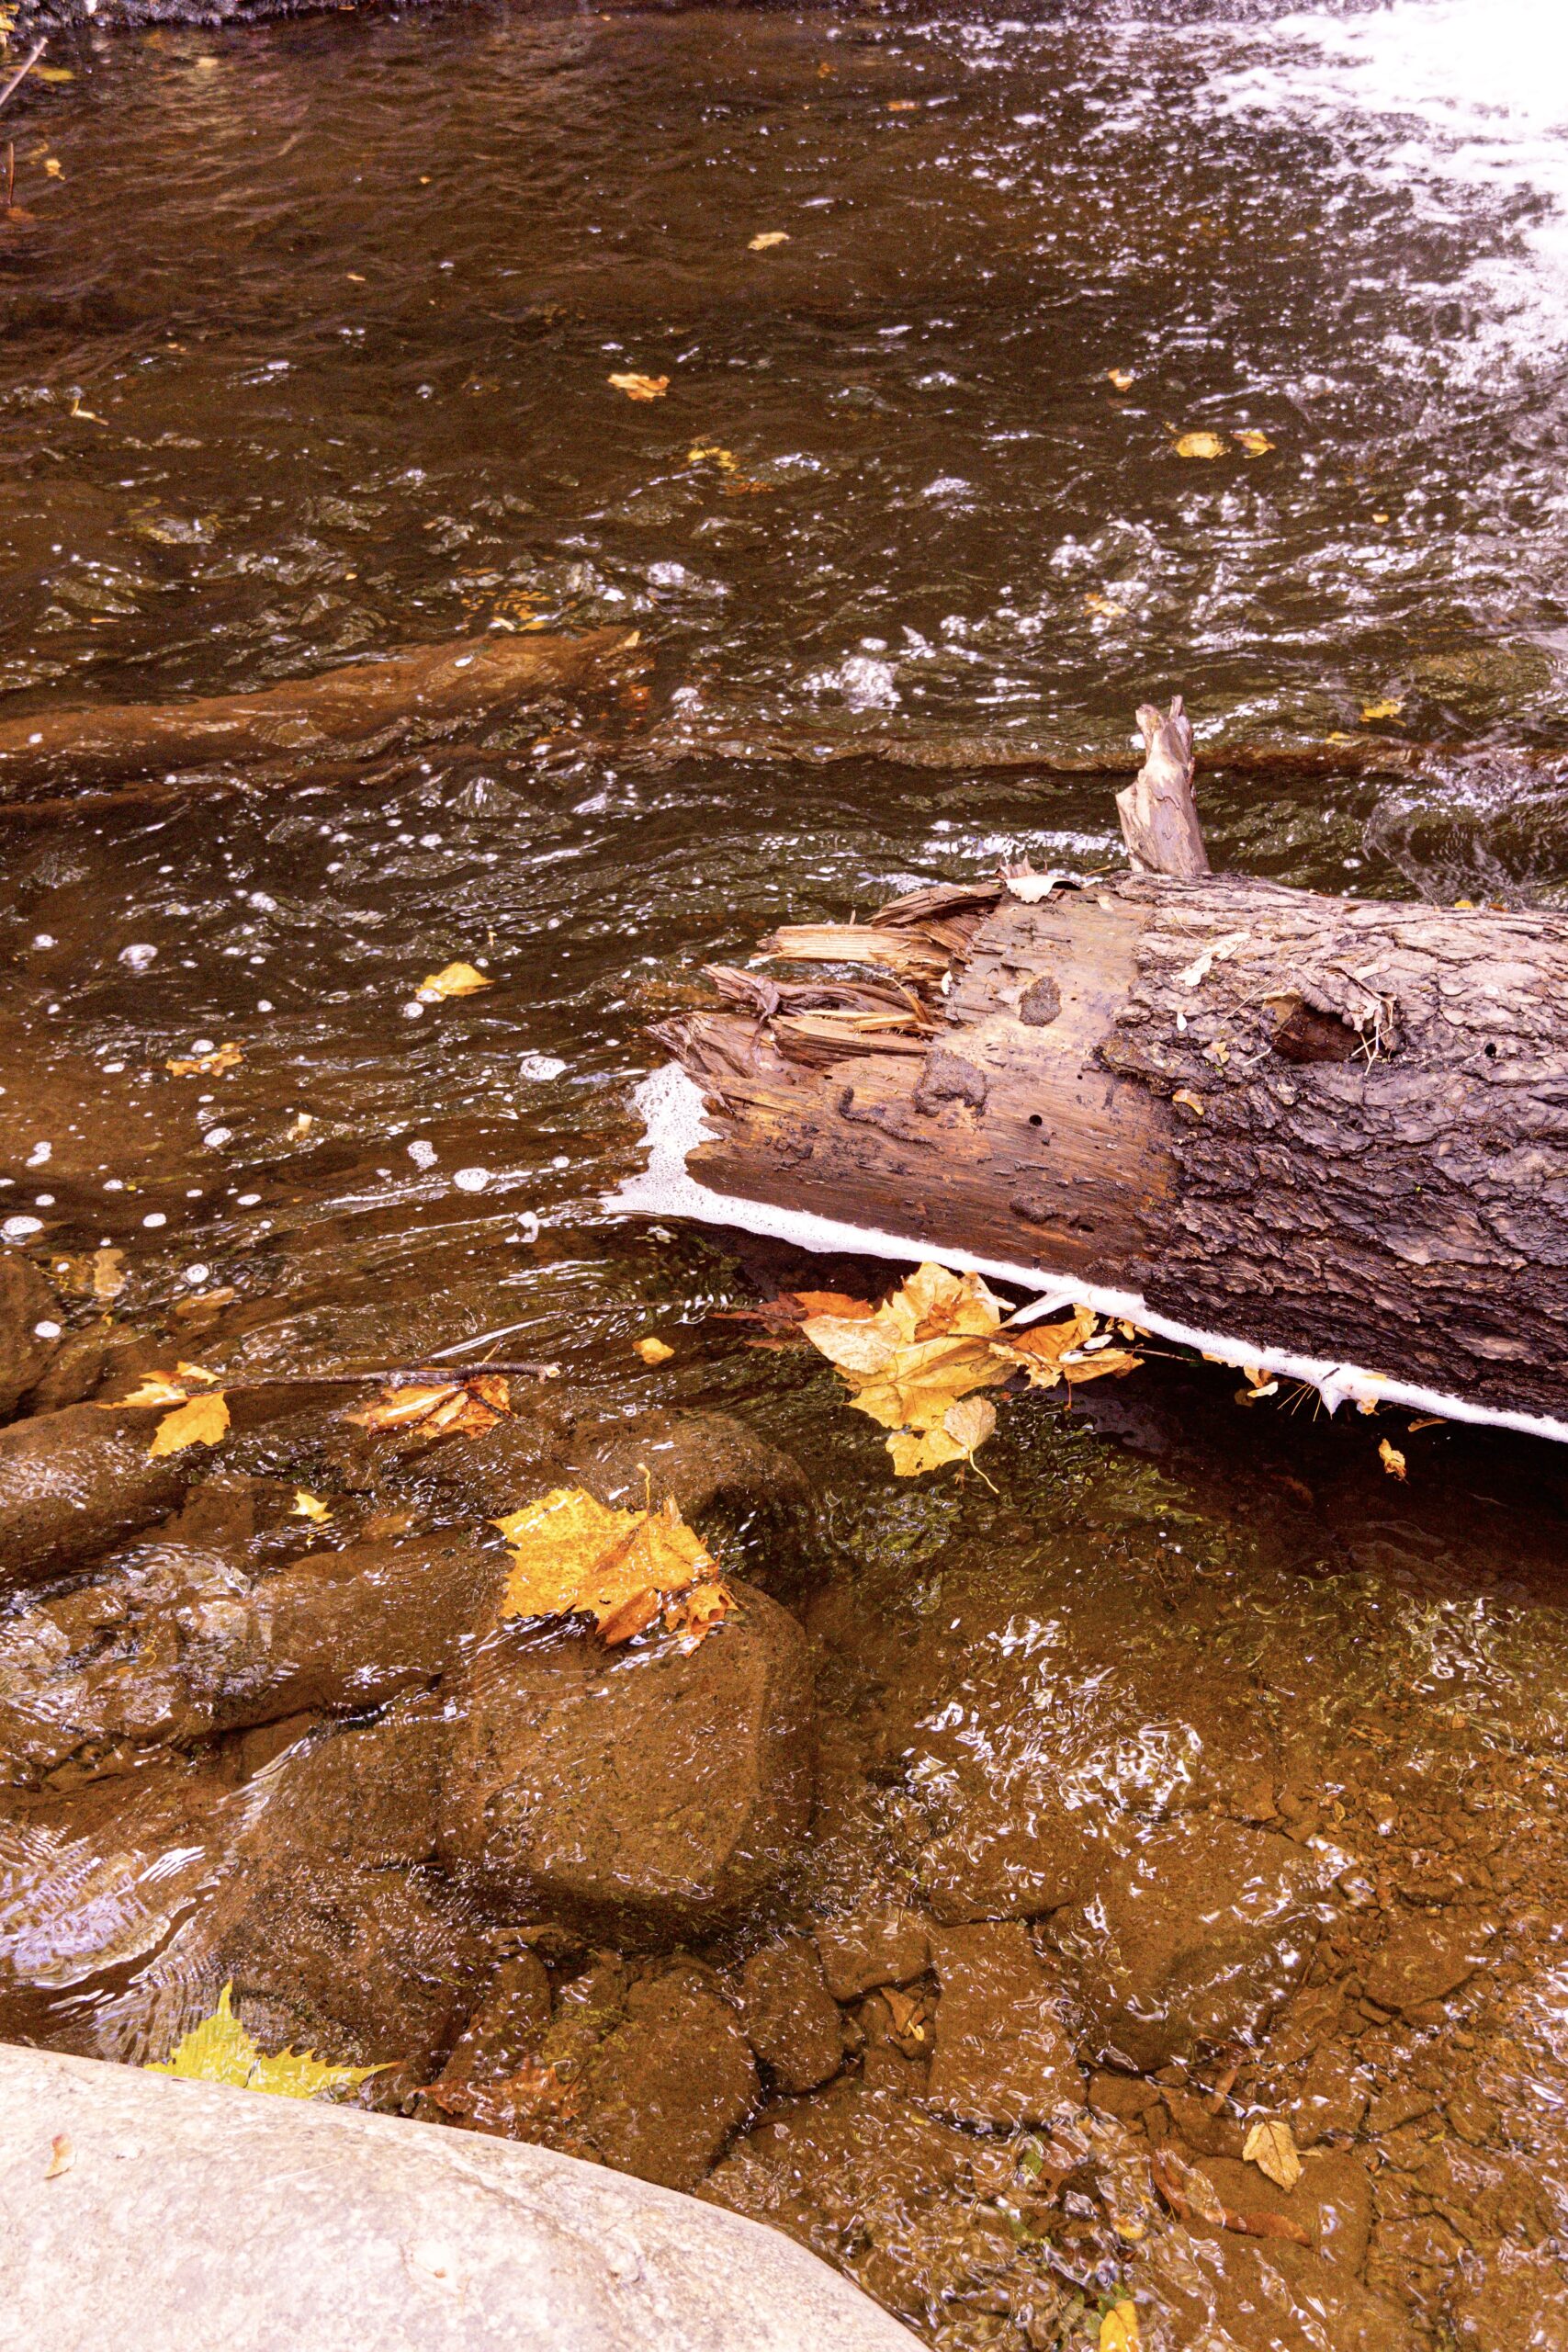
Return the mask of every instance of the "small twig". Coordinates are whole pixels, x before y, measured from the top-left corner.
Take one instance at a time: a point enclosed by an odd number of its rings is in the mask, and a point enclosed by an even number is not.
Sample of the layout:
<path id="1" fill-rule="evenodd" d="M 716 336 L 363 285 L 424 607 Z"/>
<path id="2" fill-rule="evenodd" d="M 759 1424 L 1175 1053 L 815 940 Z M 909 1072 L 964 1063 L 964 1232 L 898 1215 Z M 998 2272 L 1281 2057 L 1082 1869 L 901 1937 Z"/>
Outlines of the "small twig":
<path id="1" fill-rule="evenodd" d="M 4 106 L 42 56 L 47 47 L 47 40 L 40 39 L 20 66 L 0 91 L 0 107 Z"/>
<path id="2" fill-rule="evenodd" d="M 390 1366 L 353 1372 L 310 1372 L 233 1377 L 218 1374 L 214 1385 L 228 1393 L 282 1385 L 406 1384 L 421 1381 L 437 1381 L 456 1386 L 468 1376 L 495 1374 L 514 1377 L 552 1378 L 559 1376 L 560 1365 L 551 1363 L 502 1362 L 487 1359 L 471 1367 L 439 1364 Z"/>

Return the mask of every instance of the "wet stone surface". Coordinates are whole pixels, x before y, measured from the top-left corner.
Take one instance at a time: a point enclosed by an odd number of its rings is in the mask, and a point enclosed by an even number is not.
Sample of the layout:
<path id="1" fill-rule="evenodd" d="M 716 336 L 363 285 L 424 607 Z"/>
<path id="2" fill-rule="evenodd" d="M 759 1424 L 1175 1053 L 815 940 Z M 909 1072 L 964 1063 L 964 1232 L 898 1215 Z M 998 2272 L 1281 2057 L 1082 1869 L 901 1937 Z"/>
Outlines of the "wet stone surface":
<path id="1" fill-rule="evenodd" d="M 166 2059 L 224 1991 L 262 2046 L 380 2070 L 348 2096 L 434 2129 L 530 2138 L 725 2204 L 796 2235 L 944 2352 L 1096 2352 L 1106 2313 L 1131 2299 L 1149 2352 L 1545 2352 L 1567 2342 L 1568 1455 L 1500 1436 L 1342 1414 L 1156 1356 L 1128 1380 L 1008 1399 L 976 1467 L 903 1482 L 819 1357 L 747 1316 L 783 1288 L 879 1291 L 887 1265 L 604 1215 L 633 1157 L 648 1028 L 775 922 L 837 921 L 902 887 L 1114 860 L 1110 785 L 1060 762 L 1123 754 L 1135 703 L 1181 685 L 1201 718 L 1202 815 L 1215 863 L 1321 889 L 1560 903 L 1568 890 L 1568 804 L 1556 771 L 1510 759 L 1561 728 L 1564 396 L 1550 141 L 1450 77 L 1424 26 L 1486 20 L 1465 57 L 1502 74 L 1508 11 L 1418 1 L 1273 27 L 1278 9 L 1084 5 L 1032 23 L 751 11 L 371 17 L 66 44 L 7 108 L 20 213 L 0 223 L 6 713 L 244 690 L 454 633 L 639 626 L 654 667 L 604 703 L 502 718 L 411 754 L 303 763 L 7 831 L 0 1043 L 0 2035 L 136 2064 Z M 502 1620 L 502 1518 L 566 1486 L 623 1510 L 678 1503 L 741 1604 L 704 1640 Z M 434 1442 L 342 1419 L 374 1392 L 300 1376 L 450 1362 L 450 1351 L 519 1371 L 499 1421 Z M 1483 746 L 1483 760 L 1259 778 L 1223 764 L 1228 738 L 1318 741 L 1370 731 Z M 136 1380 L 190 1362 L 231 1385 L 222 1442 L 154 1462 Z M 420 984 L 459 957 L 489 985 L 447 1001 Z M 1258 2125 L 1299 2153 L 1288 2189 L 1258 2163 Z M 633 403 L 605 379 L 646 369 L 669 391 Z M 1200 428 L 1227 454 L 1188 462 L 1172 435 Z"/>

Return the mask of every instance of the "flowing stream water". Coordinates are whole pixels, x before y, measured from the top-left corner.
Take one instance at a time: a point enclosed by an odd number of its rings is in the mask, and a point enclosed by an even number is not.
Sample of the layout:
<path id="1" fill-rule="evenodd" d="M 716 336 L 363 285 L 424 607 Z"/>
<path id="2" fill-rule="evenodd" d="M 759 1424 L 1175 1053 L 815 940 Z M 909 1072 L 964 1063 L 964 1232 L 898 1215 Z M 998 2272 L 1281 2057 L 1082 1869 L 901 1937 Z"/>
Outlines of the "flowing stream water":
<path id="1" fill-rule="evenodd" d="M 572 718 L 515 719 L 409 756 L 5 829 L 0 1230 L 43 1264 L 122 1250 L 118 1317 L 231 1370 L 407 1361 L 494 1332 L 503 1355 L 552 1359 L 604 1412 L 732 1411 L 807 1465 L 815 1500 L 784 1585 L 821 1646 L 830 1789 L 789 1924 L 931 1881 L 933 1843 L 977 1847 L 1100 1807 L 1134 1879 L 1142 1840 L 1222 1817 L 1340 1871 L 1309 1977 L 1277 2034 L 1235 2041 L 1247 2114 L 1290 2113 L 1352 2219 L 1350 2273 L 1383 2312 L 1283 2317 L 1251 2277 L 1202 2287 L 1224 2343 L 1392 2344 L 1568 2342 L 1568 2018 L 1562 1985 L 1568 1475 L 1551 1449 L 1398 1423 L 1404 1482 L 1379 1463 L 1386 1424 L 1236 1399 L 1233 1377 L 1174 1363 L 1010 1409 L 976 1476 L 899 1482 L 826 1365 L 721 1318 L 783 1276 L 711 1234 L 606 1219 L 599 1202 L 634 1164 L 648 1026 L 777 922 L 840 918 L 919 881 L 985 876 L 1001 853 L 1095 866 L 1119 854 L 1108 783 L 1050 774 L 1043 754 L 1124 749 L 1137 701 L 1184 691 L 1197 723 L 1214 863 L 1330 891 L 1557 904 L 1568 900 L 1568 791 L 1508 750 L 1559 744 L 1568 626 L 1568 30 L 1537 0 L 1395 0 L 1361 9 L 1156 8 L 1127 3 L 1009 16 L 929 11 L 337 14 L 259 29 L 81 37 L 6 113 L 20 218 L 0 222 L 0 679 L 6 714 L 236 691 L 457 633 L 635 624 L 653 654 L 649 681 Z M 1121 2276 L 1100 2241 L 1051 2265 L 1004 2185 L 884 2115 L 873 2165 L 854 2077 L 756 2124 L 711 2191 L 793 2226 L 941 2346 L 1089 2344 Z M 10 2032 L 125 2053 L 175 1841 L 134 1894 L 60 1860 L 142 1772 L 18 1793 L 5 1927 Z M 1119 2131 L 1201 2157 L 1213 2075 L 1179 2060 L 1094 2075 Z M 1495 751 L 1301 781 L 1225 771 L 1225 743 L 1371 735 Z M 1461 1923 L 1490 1957 L 1403 2009 L 1368 1991 L 1380 1935 Z M 874 2095 L 914 2119 L 919 2033 L 887 2058 Z M 431 1005 L 418 984 L 455 958 L 483 967 L 483 993 Z M 303 1458 L 261 1434 L 238 1466 L 294 1484 Z M 1168 2278 L 1146 2309 L 1145 2342 L 1196 2322 Z M 164 1065 L 235 1045 L 226 1074 L 169 1080 Z M 974 741 L 1039 748 L 1040 768 L 987 765 Z M 647 402 L 611 387 L 626 371 L 669 379 Z M 654 1330 L 675 1353 L 646 1369 L 630 1343 Z"/>

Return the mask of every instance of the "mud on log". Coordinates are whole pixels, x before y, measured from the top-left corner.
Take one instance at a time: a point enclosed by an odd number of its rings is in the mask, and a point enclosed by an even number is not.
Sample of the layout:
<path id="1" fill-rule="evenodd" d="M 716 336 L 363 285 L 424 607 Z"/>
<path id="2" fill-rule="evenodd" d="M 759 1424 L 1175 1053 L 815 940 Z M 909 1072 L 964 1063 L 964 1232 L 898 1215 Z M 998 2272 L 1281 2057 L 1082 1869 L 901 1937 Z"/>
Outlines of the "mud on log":
<path id="1" fill-rule="evenodd" d="M 528 700 L 606 689 L 635 670 L 637 632 L 606 628 L 577 637 L 530 634 L 461 639 L 424 646 L 258 691 L 166 705 L 99 706 L 0 720 L 0 806 L 52 789 L 80 791 L 180 768 L 327 754 L 348 746 L 369 752 L 411 733 L 431 737 Z"/>
<path id="2" fill-rule="evenodd" d="M 812 980 L 710 967 L 723 1006 L 679 1017 L 658 1033 L 705 1093 L 710 1137 L 689 1154 L 688 1175 L 722 1196 L 815 1215 L 1016 1272 L 1134 1295 L 1163 1327 L 1231 1341 L 1230 1361 L 1308 1360 L 1330 1402 L 1398 1383 L 1435 1410 L 1568 1427 L 1568 915 L 1344 900 L 1208 870 L 1191 797 L 1190 741 L 1177 711 L 1141 713 L 1151 758 L 1122 807 L 1135 868 L 1180 859 L 1184 879 L 1160 870 L 1063 888 L 1032 875 L 918 891 L 875 911 L 868 924 L 784 930 L 761 944 L 761 958 L 819 967 Z"/>

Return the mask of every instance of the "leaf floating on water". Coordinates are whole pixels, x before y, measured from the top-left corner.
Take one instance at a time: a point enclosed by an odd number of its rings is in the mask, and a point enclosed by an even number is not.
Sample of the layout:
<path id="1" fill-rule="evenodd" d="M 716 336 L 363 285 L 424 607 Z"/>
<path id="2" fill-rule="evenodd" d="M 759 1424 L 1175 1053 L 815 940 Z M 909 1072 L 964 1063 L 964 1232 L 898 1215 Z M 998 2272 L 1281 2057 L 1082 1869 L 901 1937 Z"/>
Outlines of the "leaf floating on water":
<path id="1" fill-rule="evenodd" d="M 685 462 L 690 466 L 711 462 L 722 471 L 732 473 L 738 471 L 739 462 L 732 452 L 717 444 L 694 444 L 688 451 Z"/>
<path id="2" fill-rule="evenodd" d="M 646 1365 L 653 1367 L 671 1360 L 675 1352 L 671 1346 L 650 1334 L 633 1342 L 635 1351 Z"/>
<path id="3" fill-rule="evenodd" d="M 73 83 L 76 77 L 73 71 L 62 67 L 41 64 L 34 68 L 35 79 L 49 84 L 60 85 Z"/>
<path id="4" fill-rule="evenodd" d="M 278 2096 L 310 2099 L 329 2089 L 350 2088 L 386 2068 L 390 2062 L 367 2066 L 333 2065 L 317 2060 L 313 2053 L 288 2051 L 265 2057 L 251 2034 L 231 2011 L 232 1983 L 224 1985 L 215 2012 L 186 2034 L 167 2061 L 148 2064 L 145 2070 L 179 2078 L 227 2085 Z"/>
<path id="5" fill-rule="evenodd" d="M 1398 718 L 1404 712 L 1404 699 L 1390 697 L 1370 703 L 1363 707 L 1360 712 L 1360 721 L 1365 724 Z"/>
<path id="6" fill-rule="evenodd" d="M 1213 460 L 1224 458 L 1228 454 L 1228 445 L 1223 436 L 1212 431 L 1193 431 L 1178 436 L 1173 445 L 1176 455 L 1182 458 Z"/>
<path id="7" fill-rule="evenodd" d="M 369 1404 L 348 1411 L 342 1417 L 347 1423 L 373 1430 L 404 1430 L 421 1445 L 447 1435 L 482 1435 L 511 1411 L 510 1386 L 504 1375 L 478 1374 L 462 1378 L 431 1382 L 412 1382 L 389 1385 Z"/>
<path id="8" fill-rule="evenodd" d="M 296 1488 L 290 1515 L 307 1520 L 314 1524 L 321 1524 L 329 1521 L 332 1515 L 330 1509 L 321 1498 L 302 1488 Z"/>
<path id="9" fill-rule="evenodd" d="M 1085 609 L 1097 616 L 1106 617 L 1125 617 L 1126 607 L 1105 596 L 1091 593 L 1086 594 L 1084 600 Z"/>
<path id="10" fill-rule="evenodd" d="M 636 401 L 651 401 L 664 397 L 668 390 L 671 379 L 667 376 L 655 376 L 631 371 L 612 373 L 607 379 L 610 385 Z"/>
<path id="11" fill-rule="evenodd" d="M 503 1619 L 592 1615 L 605 1645 L 623 1643 L 658 1620 L 696 1641 L 735 1607 L 717 1564 L 670 1499 L 659 1510 L 627 1511 L 602 1504 L 582 1489 L 563 1487 L 495 1522 L 511 1548 L 513 1565 L 499 1611 Z"/>
<path id="12" fill-rule="evenodd" d="M 1080 1306 L 1066 1321 L 1035 1326 L 1016 1334 L 1002 1328 L 1002 1306 L 978 1277 L 927 1264 L 874 1309 L 852 1300 L 853 1314 L 830 1311 L 811 1314 L 801 1326 L 804 1336 L 835 1364 L 852 1392 L 846 1401 L 894 1432 L 887 1446 L 897 1476 L 917 1476 L 953 1462 L 969 1460 L 995 1429 L 995 1408 L 974 1392 L 1024 1373 L 1032 1385 L 1051 1386 L 1122 1374 L 1137 1367 L 1143 1359 L 1116 1343 L 1116 1329 Z"/>
<path id="13" fill-rule="evenodd" d="M 1268 2120 L 1256 2122 L 1247 2132 L 1243 2150 L 1244 2161 L 1253 2163 L 1265 2177 L 1284 2191 L 1292 2189 L 1303 2177 L 1303 2168 L 1289 2125 L 1282 2120 Z"/>
<path id="14" fill-rule="evenodd" d="M 422 980 L 417 994 L 427 1001 L 468 996 L 495 984 L 491 979 L 470 964 L 457 960 Z"/>
<path id="15" fill-rule="evenodd" d="M 913 99 L 897 99 L 888 102 L 887 110 L 891 112 L 902 112 L 917 110 L 919 102 Z"/>
<path id="16" fill-rule="evenodd" d="M 170 1074 L 177 1076 L 203 1076 L 220 1075 L 240 1064 L 243 1057 L 242 1048 L 233 1043 L 226 1043 L 212 1051 L 186 1057 L 168 1059 L 164 1065 Z"/>
<path id="17" fill-rule="evenodd" d="M 1256 428 L 1235 431 L 1234 438 L 1249 457 L 1257 457 L 1270 452 L 1276 445 L 1263 433 Z"/>
<path id="18" fill-rule="evenodd" d="M 197 1444 L 216 1446 L 230 1427 L 230 1416 L 223 1391 L 215 1389 L 184 1403 L 158 1423 L 149 1447 L 149 1458 L 158 1458 L 176 1453 Z"/>
<path id="19" fill-rule="evenodd" d="M 1136 379 L 1133 370 L 1116 368 L 1107 370 L 1107 379 L 1114 388 L 1120 391 L 1125 391 L 1131 389 Z"/>
<path id="20" fill-rule="evenodd" d="M 1385 1472 L 1401 1482 L 1405 1482 L 1407 1466 L 1405 1455 L 1397 1449 L 1385 1438 L 1380 1442 L 1379 1453 Z"/>
<path id="21" fill-rule="evenodd" d="M 1130 2298 L 1117 2303 L 1101 2316 L 1097 2344 L 1097 2352 L 1140 2352 L 1141 2344 L 1134 2303 Z"/>
<path id="22" fill-rule="evenodd" d="M 789 233 L 778 230 L 758 233 L 749 241 L 749 250 L 754 252 L 770 250 L 790 241 Z"/>

